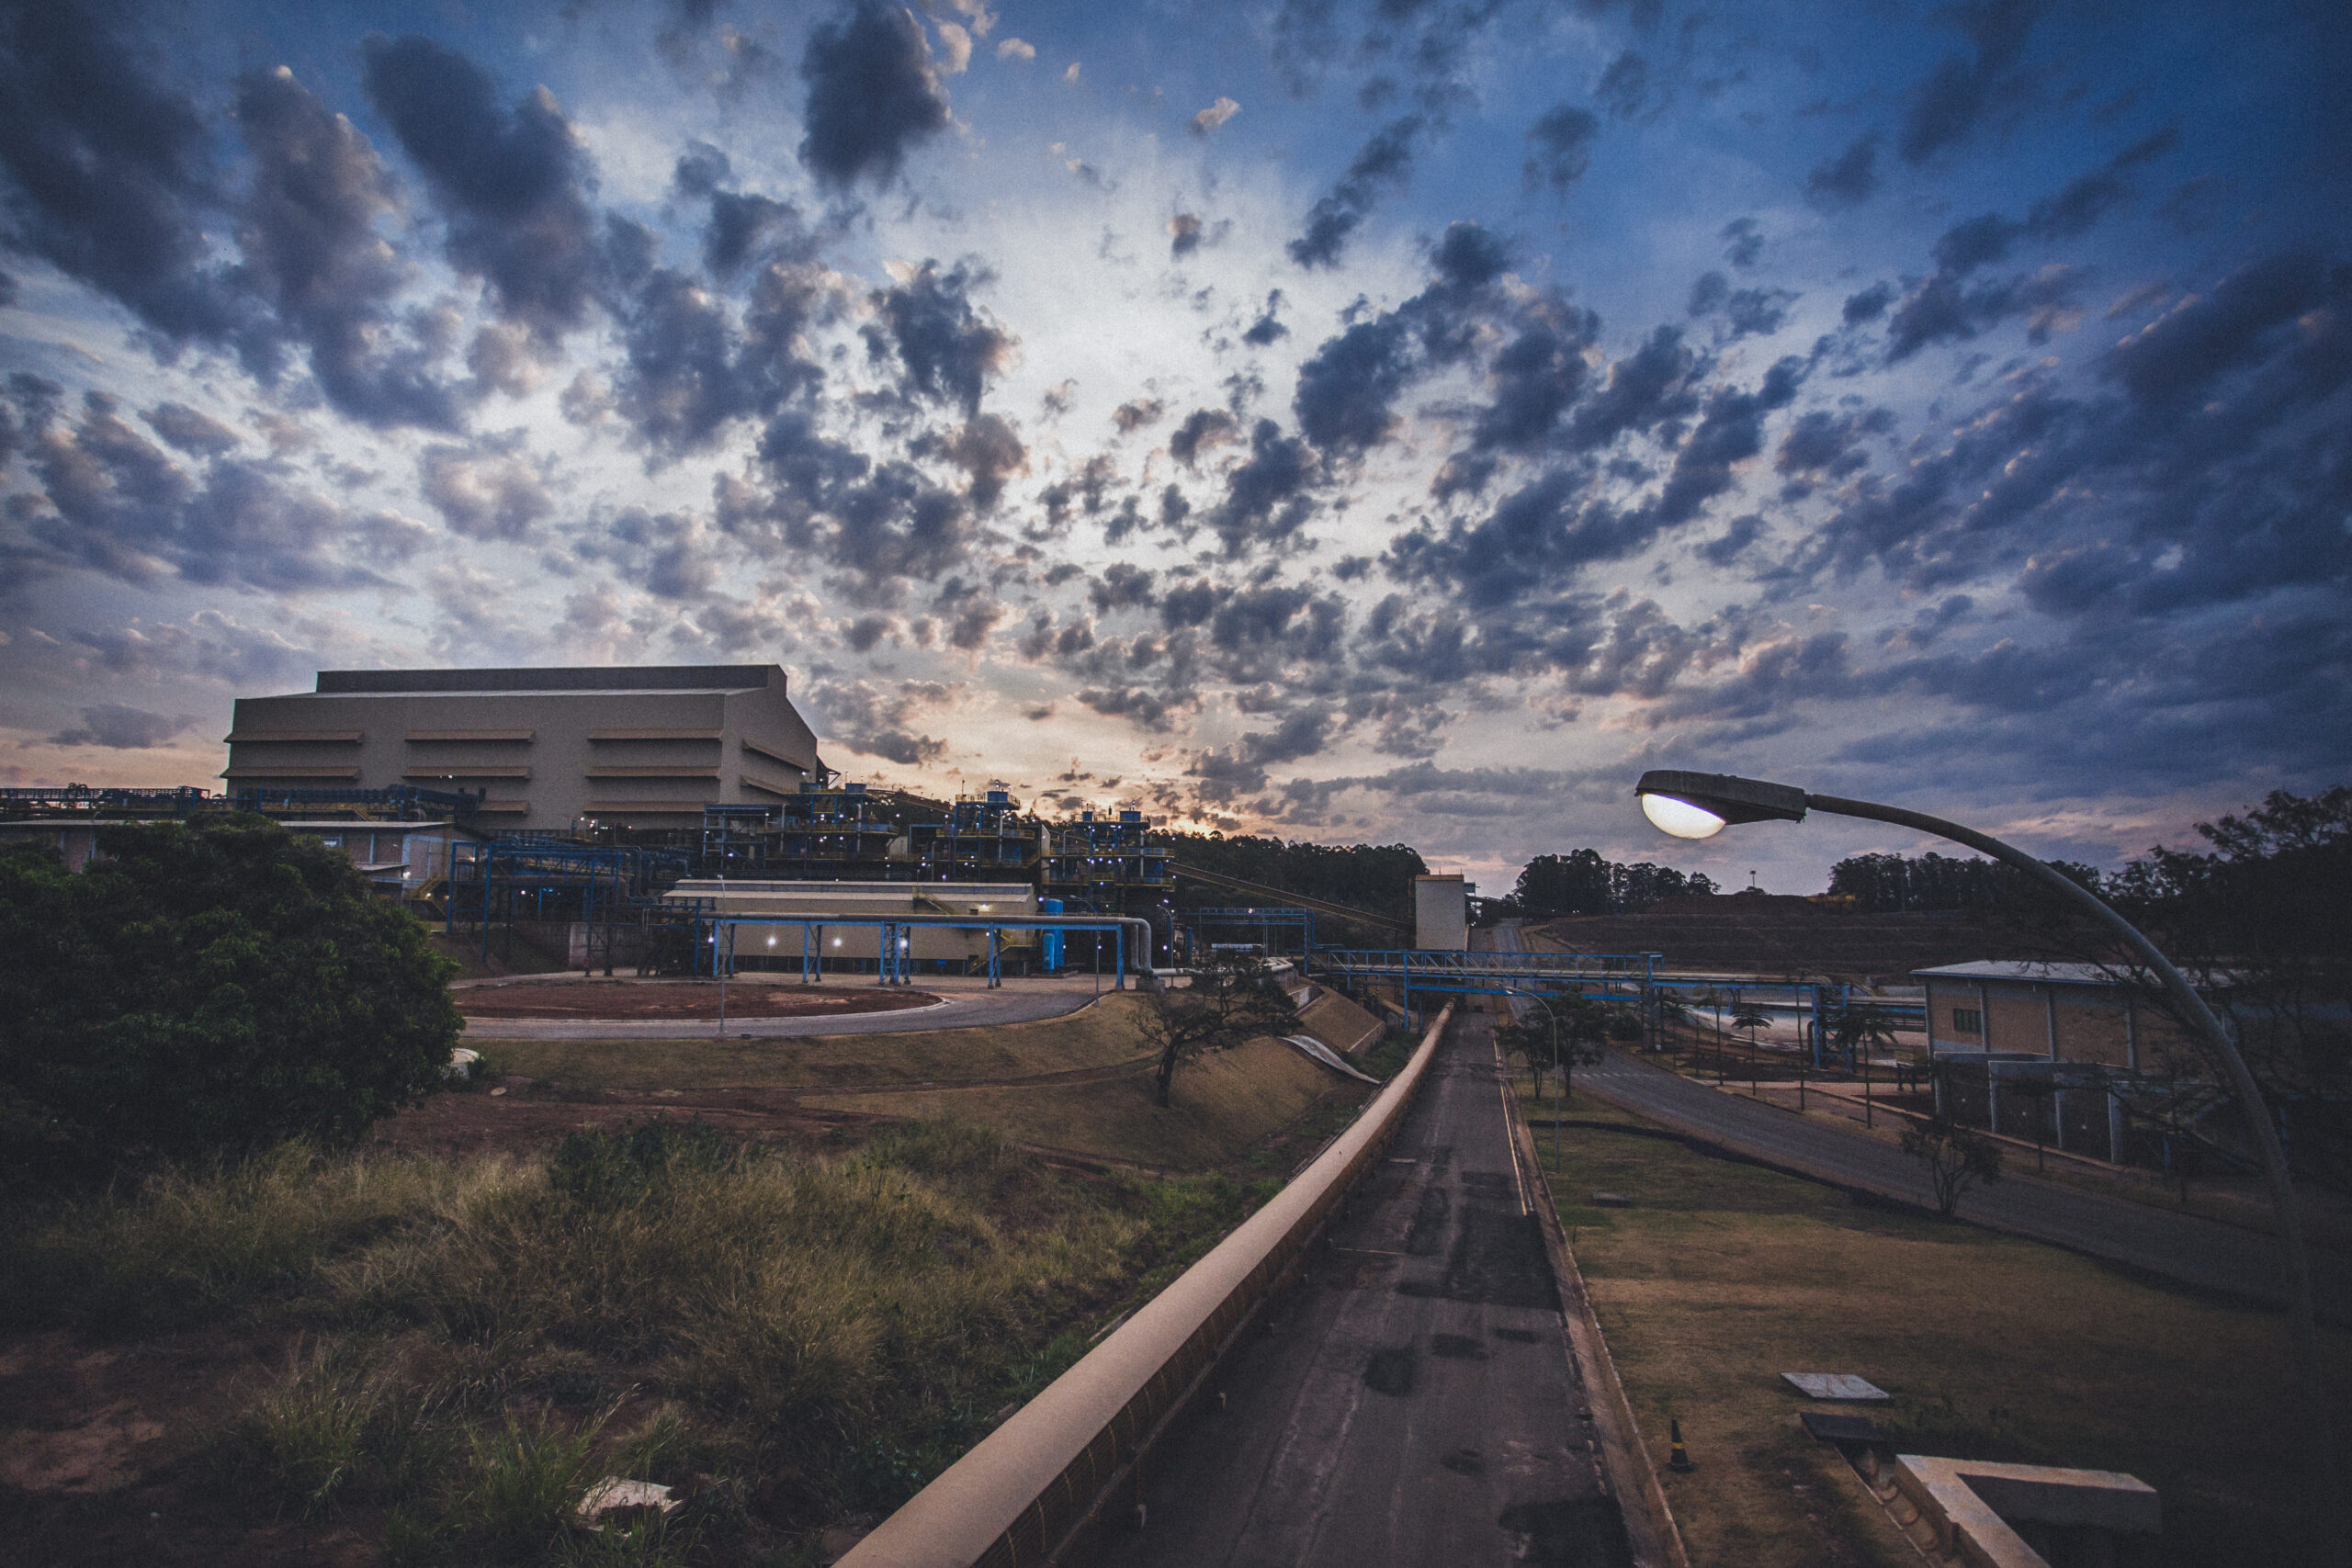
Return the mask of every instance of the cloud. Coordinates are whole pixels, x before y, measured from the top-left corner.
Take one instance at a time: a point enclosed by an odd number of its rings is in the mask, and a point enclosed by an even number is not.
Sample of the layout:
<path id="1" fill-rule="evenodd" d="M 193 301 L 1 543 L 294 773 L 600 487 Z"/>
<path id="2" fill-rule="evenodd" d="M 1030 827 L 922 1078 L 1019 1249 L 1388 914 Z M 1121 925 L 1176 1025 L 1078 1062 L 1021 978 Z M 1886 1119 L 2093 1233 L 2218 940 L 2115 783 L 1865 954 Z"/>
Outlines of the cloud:
<path id="1" fill-rule="evenodd" d="M 1009 476 L 1027 470 L 1026 452 L 1011 423 L 994 414 L 979 414 L 967 423 L 949 442 L 945 452 L 951 461 L 969 476 L 967 497 L 974 508 L 984 513 L 994 508 L 1001 497 Z"/>
<path id="2" fill-rule="evenodd" d="M 937 26 L 943 48 L 942 74 L 961 74 L 968 69 L 973 49 L 972 36 L 966 28 L 953 22 L 939 22 Z"/>
<path id="3" fill-rule="evenodd" d="M 1298 437 L 1285 436 L 1272 420 L 1260 419 L 1252 430 L 1250 456 L 1227 473 L 1226 495 L 1207 519 L 1231 555 L 1254 547 L 1280 545 L 1291 538 L 1314 512 L 1313 488 L 1320 478 L 1320 466 L 1312 449 Z"/>
<path id="4" fill-rule="evenodd" d="M 1416 114 L 1391 121 L 1365 143 L 1340 179 L 1310 208 L 1303 233 L 1286 243 L 1285 251 L 1295 264 L 1306 268 L 1336 266 L 1351 237 L 1374 206 L 1382 187 L 1401 186 L 1409 175 L 1415 153 L 1415 142 L 1431 123 L 1426 116 Z"/>
<path id="5" fill-rule="evenodd" d="M 660 459 L 715 446 L 732 421 L 768 417 L 794 396 L 814 394 L 824 383 L 823 368 L 801 356 L 797 345 L 810 324 L 831 316 L 839 303 L 832 278 L 817 268 L 771 263 L 755 278 L 740 332 L 725 299 L 685 273 L 655 267 L 621 307 L 621 338 L 627 357 L 613 385 L 613 406 Z"/>
<path id="6" fill-rule="evenodd" d="M 1873 131 L 1856 139 L 1842 153 L 1812 168 L 1805 183 L 1806 198 L 1816 207 L 1829 211 L 1863 203 L 1875 193 L 1879 181 L 1875 162 L 1880 137 Z"/>
<path id="7" fill-rule="evenodd" d="M 1190 122 L 1195 135 L 1205 136 L 1219 129 L 1239 112 L 1241 106 L 1230 97 L 1220 96 L 1210 105 L 1194 115 Z"/>
<path id="8" fill-rule="evenodd" d="M 342 558 L 345 534 L 366 526 L 322 495 L 292 487 L 268 465 L 220 454 L 196 470 L 182 465 L 124 421 L 114 400 L 96 391 L 84 394 L 80 417 L 70 427 L 56 416 L 46 385 L 17 377 L 11 387 L 27 431 L 20 439 L 27 462 L 40 487 L 13 496 L 8 513 L 22 571 L 75 566 L 137 585 L 173 576 L 190 583 L 286 592 L 380 584 L 381 580 Z"/>
<path id="9" fill-rule="evenodd" d="M 2041 0 L 1981 0 L 1940 13 L 1955 21 L 1975 47 L 1975 56 L 1948 55 L 1926 82 L 1913 92 L 1897 146 L 1906 162 L 1920 164 L 1945 148 L 1965 141 L 1986 109 L 1997 100 L 2017 96 L 2022 86 L 2012 70 L 2041 7 Z"/>
<path id="10" fill-rule="evenodd" d="M 1170 438 L 1170 454 L 1187 468 L 1194 465 L 1201 452 L 1240 439 L 1238 420 L 1226 409 L 1202 408 L 1186 416 Z"/>
<path id="11" fill-rule="evenodd" d="M 208 457 L 230 451 L 241 445 L 243 438 L 232 428 L 198 411 L 175 402 L 166 401 L 143 412 L 144 420 L 171 445 L 193 457 Z"/>
<path id="12" fill-rule="evenodd" d="M 961 261 L 944 274 L 928 259 L 900 284 L 871 296 L 879 323 L 865 329 L 869 358 L 878 362 L 894 351 L 902 368 L 905 392 L 960 409 L 967 418 L 977 412 L 989 379 L 1009 363 L 1016 342 L 994 319 L 971 306 L 969 292 L 991 280 L 994 275 Z"/>
<path id="13" fill-rule="evenodd" d="M 74 747 L 92 746 L 116 750 L 149 750 L 162 747 L 194 725 L 196 718 L 191 715 L 164 716 L 118 705 L 80 707 L 81 726 L 64 729 L 50 737 L 51 744 Z"/>
<path id="14" fill-rule="evenodd" d="M 204 227 L 222 197 L 206 157 L 209 130 L 192 100 L 156 81 L 108 25 L 106 8 L 81 5 L 11 6 L 0 19 L 0 164 L 8 172 L 9 245 L 38 256 L 121 302 L 164 340 L 230 341 L 258 325 L 259 313 L 234 268 L 211 259 Z M 266 355 L 270 335 L 264 330 L 258 345 Z"/>
<path id="15" fill-rule="evenodd" d="M 1008 37 L 998 44 L 995 57 L 1001 61 L 1012 61 L 1030 62 L 1035 60 L 1036 51 L 1034 46 L 1018 37 Z"/>
<path id="16" fill-rule="evenodd" d="M 924 768 L 945 754 L 946 742 L 916 730 L 917 716 L 924 708 L 941 705 L 954 695 L 954 687 L 933 682 L 901 681 L 893 687 L 879 687 L 862 680 L 848 682 L 830 682 L 806 690 L 827 722 L 824 730 L 828 742 L 904 766 Z"/>
<path id="17" fill-rule="evenodd" d="M 1623 121 L 1648 122 L 1666 107 L 1667 95 L 1662 87 L 1654 87 L 1647 62 L 1639 54 L 1629 50 L 1613 58 L 1595 86 L 1594 98 L 1611 118 Z"/>
<path id="18" fill-rule="evenodd" d="M 1724 259 L 1736 268 L 1742 270 L 1752 269 L 1760 258 L 1765 242 L 1758 220 L 1751 217 L 1744 217 L 1726 223 L 1717 236 L 1725 243 Z"/>
<path id="19" fill-rule="evenodd" d="M 537 523 L 553 513 L 553 501 L 537 468 L 525 450 L 520 431 L 504 437 L 485 437 L 467 446 L 447 445 L 425 447 L 419 458 L 422 492 L 460 536 L 479 540 L 520 540 L 530 536 Z"/>
<path id="20" fill-rule="evenodd" d="M 507 109 L 498 107 L 492 79 L 464 56 L 416 34 L 391 40 L 373 34 L 363 44 L 366 90 L 426 180 L 447 225 L 447 254 L 460 270 L 484 277 L 499 310 L 548 344 L 583 322 L 599 292 L 603 268 L 599 227 L 590 199 L 593 179 L 584 150 L 551 94 L 541 86 Z"/>
<path id="21" fill-rule="evenodd" d="M 1589 167 L 1591 145 L 1599 133 L 1600 122 L 1588 109 L 1563 103 L 1538 118 L 1526 134 L 1532 149 L 1522 166 L 1522 181 L 1531 191 L 1545 186 L 1556 192 L 1566 190 Z"/>
<path id="22" fill-rule="evenodd" d="M 904 8 L 872 0 L 857 0 L 811 33 L 799 69 L 808 86 L 805 136 L 798 149 L 801 162 L 823 186 L 845 192 L 863 180 L 880 189 L 897 179 L 908 152 L 947 128 L 951 121 L 949 102 L 922 28 Z"/>
<path id="23" fill-rule="evenodd" d="M 392 183 L 371 143 L 344 117 L 331 113 L 283 67 L 249 73 L 240 80 L 236 102 L 237 122 L 254 164 L 242 218 L 239 241 L 254 278 L 273 302 L 288 333 L 307 348 L 311 369 L 331 403 L 344 415 L 378 428 L 410 425 L 447 432 L 462 423 L 454 390 L 434 372 L 438 345 L 413 333 L 403 333 L 392 316 L 392 300 L 408 280 L 411 267 L 376 231 L 377 221 L 399 209 Z"/>

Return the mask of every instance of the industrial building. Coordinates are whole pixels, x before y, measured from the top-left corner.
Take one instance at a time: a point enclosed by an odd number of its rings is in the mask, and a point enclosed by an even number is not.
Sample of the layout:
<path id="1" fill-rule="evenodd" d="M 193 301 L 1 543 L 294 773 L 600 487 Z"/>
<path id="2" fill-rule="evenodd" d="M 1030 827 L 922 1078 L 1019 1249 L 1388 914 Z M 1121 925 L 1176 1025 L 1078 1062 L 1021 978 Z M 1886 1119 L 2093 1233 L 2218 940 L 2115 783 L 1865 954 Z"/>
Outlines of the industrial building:
<path id="1" fill-rule="evenodd" d="M 775 664 L 657 667 L 320 671 L 312 692 L 236 701 L 225 777 L 232 795 L 300 807 L 307 791 L 375 790 L 404 785 L 473 796 L 473 823 L 483 831 L 581 834 L 593 828 L 700 829 L 706 808 L 797 800 L 804 783 L 825 774 L 814 736 L 788 700 L 786 672 Z"/>

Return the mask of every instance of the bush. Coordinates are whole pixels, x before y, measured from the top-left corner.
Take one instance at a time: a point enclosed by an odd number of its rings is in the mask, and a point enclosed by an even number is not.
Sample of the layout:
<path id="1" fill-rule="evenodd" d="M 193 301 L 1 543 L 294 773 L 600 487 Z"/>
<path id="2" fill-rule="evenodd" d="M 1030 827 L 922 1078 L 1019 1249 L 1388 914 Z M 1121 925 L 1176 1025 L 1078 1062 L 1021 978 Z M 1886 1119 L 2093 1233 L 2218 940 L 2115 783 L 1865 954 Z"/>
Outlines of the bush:
<path id="1" fill-rule="evenodd" d="M 0 859 L 0 1168 L 11 1183 L 163 1156 L 210 1156 L 302 1135 L 326 1144 L 349 1143 L 376 1120 L 437 1088 L 461 1022 L 445 990 L 453 965 L 431 953 L 420 924 L 374 893 L 345 855 L 254 816 L 243 815 L 102 829 L 96 857 L 76 874 L 48 852 L 20 851 Z"/>

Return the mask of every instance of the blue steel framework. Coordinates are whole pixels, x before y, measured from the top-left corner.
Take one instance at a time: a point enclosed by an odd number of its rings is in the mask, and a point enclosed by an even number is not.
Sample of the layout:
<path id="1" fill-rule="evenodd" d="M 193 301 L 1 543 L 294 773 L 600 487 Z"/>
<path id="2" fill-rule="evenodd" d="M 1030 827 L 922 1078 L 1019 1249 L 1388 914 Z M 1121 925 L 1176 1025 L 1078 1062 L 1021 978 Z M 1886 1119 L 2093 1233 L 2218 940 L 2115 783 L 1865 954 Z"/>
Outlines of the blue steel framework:
<path id="1" fill-rule="evenodd" d="M 930 917 L 914 920 L 889 919 L 798 919 L 785 915 L 719 916 L 694 909 L 695 974 L 706 973 L 700 957 L 707 949 L 710 976 L 719 976 L 723 958 L 726 973 L 732 976 L 738 956 L 734 931 L 744 925 L 770 929 L 797 926 L 801 930 L 802 984 L 822 983 L 822 933 L 828 929 L 876 929 L 877 932 L 877 986 L 910 986 L 908 961 L 909 936 L 916 928 L 983 931 L 989 933 L 988 978 L 992 988 L 1002 985 L 1001 953 L 997 933 L 1003 931 L 1087 931 L 1114 933 L 1114 989 L 1125 989 L 1126 934 L 1133 919 L 1095 920 L 1069 916 L 1035 919 L 958 919 Z"/>
<path id="2" fill-rule="evenodd" d="M 1183 910 L 1182 919 L 1193 931 L 1195 944 L 1199 944 L 1206 927 L 1223 927 L 1259 931 L 1267 935 L 1270 949 L 1272 932 L 1276 929 L 1288 930 L 1296 929 L 1302 932 L 1302 952 L 1310 955 L 1317 952 L 1314 911 L 1306 908 L 1227 907 Z"/>
<path id="3" fill-rule="evenodd" d="M 482 953 L 488 960 L 491 931 L 502 893 L 506 919 L 514 919 L 520 897 L 532 897 L 537 915 L 545 916 L 551 897 L 559 917 L 574 919 L 593 927 L 600 919 L 611 925 L 625 912 L 641 920 L 655 913 L 669 917 L 657 894 L 684 875 L 684 856 L 631 846 L 593 846 L 562 840 L 502 838 L 477 844 L 453 843 L 444 932 L 454 935 L 461 897 L 470 907 L 478 886 Z"/>

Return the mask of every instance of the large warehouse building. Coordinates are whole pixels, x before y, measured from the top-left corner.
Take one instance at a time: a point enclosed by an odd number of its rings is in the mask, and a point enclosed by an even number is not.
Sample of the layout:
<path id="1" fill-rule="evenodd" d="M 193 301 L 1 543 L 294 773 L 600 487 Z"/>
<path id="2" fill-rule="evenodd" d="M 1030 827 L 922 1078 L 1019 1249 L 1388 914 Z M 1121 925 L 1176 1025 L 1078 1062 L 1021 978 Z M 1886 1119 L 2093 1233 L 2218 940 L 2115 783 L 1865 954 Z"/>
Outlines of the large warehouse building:
<path id="1" fill-rule="evenodd" d="M 824 773 L 814 735 L 787 699 L 786 672 L 776 665 L 320 671 L 314 692 L 237 700 L 225 778 L 231 790 L 378 789 L 401 784 L 479 795 L 476 822 L 492 832 L 539 829 L 568 833 L 586 823 L 631 828 L 698 828 L 708 804 L 757 805 L 798 796 L 803 781 Z"/>

